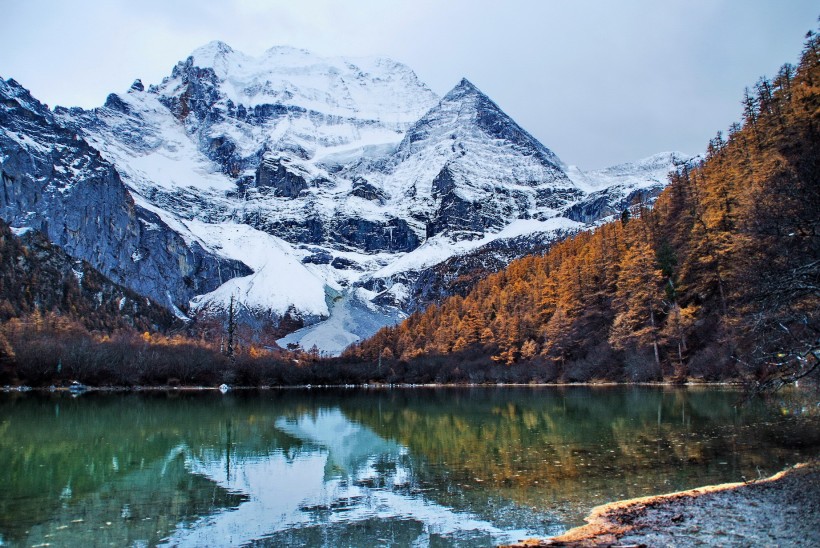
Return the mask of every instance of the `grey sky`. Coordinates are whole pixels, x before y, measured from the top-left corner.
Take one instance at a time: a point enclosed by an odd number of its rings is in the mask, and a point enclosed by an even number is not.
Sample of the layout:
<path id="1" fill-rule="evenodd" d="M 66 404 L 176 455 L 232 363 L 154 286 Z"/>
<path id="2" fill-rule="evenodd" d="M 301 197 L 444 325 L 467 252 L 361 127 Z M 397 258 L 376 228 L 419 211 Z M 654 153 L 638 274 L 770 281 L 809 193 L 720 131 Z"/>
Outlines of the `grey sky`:
<path id="1" fill-rule="evenodd" d="M 16 79 L 42 101 L 52 105 L 93 107 L 102 104 L 107 93 L 125 91 L 137 76 L 147 84 L 158 82 L 195 48 L 217 38 L 253 56 L 275 45 L 302 47 L 324 55 L 386 55 L 409 65 L 437 94 L 444 94 L 464 76 L 471 80 L 526 129 L 567 162 L 590 170 L 668 150 L 701 153 L 710 137 L 740 118 L 742 90 L 763 75 L 772 76 L 784 62 L 797 62 L 806 30 L 815 29 L 819 10 L 816 0 L 606 0 L 540 1 L 533 0 L 289 1 L 239 0 L 4 0 L 0 28 L 0 77 Z"/>

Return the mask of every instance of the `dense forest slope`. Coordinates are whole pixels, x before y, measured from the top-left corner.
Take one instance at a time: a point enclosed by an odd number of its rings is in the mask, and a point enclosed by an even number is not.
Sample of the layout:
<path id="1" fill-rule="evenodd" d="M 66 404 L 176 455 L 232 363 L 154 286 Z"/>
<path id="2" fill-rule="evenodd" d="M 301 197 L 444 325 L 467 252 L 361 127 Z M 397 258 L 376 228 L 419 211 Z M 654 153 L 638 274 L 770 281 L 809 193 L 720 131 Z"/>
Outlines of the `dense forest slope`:
<path id="1" fill-rule="evenodd" d="M 105 364 L 113 368 L 123 366 L 124 359 L 112 360 L 111 354 L 104 352 L 103 346 L 113 339 L 136 339 L 142 333 L 180 330 L 184 324 L 163 306 L 111 281 L 88 263 L 70 256 L 61 248 L 49 241 L 43 233 L 30 229 L 12 229 L 0 219 L 0 384 L 23 382 L 61 382 L 83 377 L 81 370 L 91 371 L 90 363 Z M 136 360 L 142 358 L 132 345 L 125 344 L 122 351 Z"/>
<path id="2" fill-rule="evenodd" d="M 84 261 L 72 258 L 60 248 L 49 242 L 43 234 L 34 230 L 17 230 L 15 234 L 4 221 L 0 220 L 0 302 L 0 322 L 44 311 L 75 321 L 87 329 L 108 332 L 118 329 L 165 330 L 182 324 L 167 309 L 132 291 L 112 282 Z"/>
<path id="3" fill-rule="evenodd" d="M 773 80 L 763 78 L 743 95 L 744 119 L 710 141 L 706 158 L 699 166 L 675 174 L 653 209 L 626 211 L 621 219 L 553 246 L 547 254 L 520 259 L 501 272 L 483 279 L 466 297 L 455 296 L 412 316 L 398 326 L 382 329 L 374 337 L 347 350 L 346 359 L 399 363 L 440 356 L 457 358 L 462 367 L 452 380 L 482 380 L 470 374 L 471 363 L 477 370 L 490 359 L 502 365 L 531 364 L 532 378 L 545 381 L 624 380 L 756 378 L 770 381 L 798 377 L 817 365 L 820 354 L 820 99 L 820 37 L 810 32 L 798 67 L 784 65 Z"/>

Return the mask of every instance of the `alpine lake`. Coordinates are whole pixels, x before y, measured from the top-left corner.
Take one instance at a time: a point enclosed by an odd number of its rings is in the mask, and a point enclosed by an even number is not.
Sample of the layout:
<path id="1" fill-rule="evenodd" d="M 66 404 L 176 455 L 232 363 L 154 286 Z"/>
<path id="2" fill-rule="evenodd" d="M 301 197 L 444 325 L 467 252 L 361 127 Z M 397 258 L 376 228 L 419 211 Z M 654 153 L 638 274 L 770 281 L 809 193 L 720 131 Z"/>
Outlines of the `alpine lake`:
<path id="1" fill-rule="evenodd" d="M 742 392 L 726 387 L 520 387 L 295 389 L 208 391 L 89 392 L 76 397 L 66 393 L 0 393 L 0 546 L 489 546 L 534 536 L 553 536 L 581 523 L 593 507 L 609 501 L 677 491 L 709 484 L 755 480 L 820 454 L 820 416 L 817 398 L 793 391 L 744 402 Z"/>

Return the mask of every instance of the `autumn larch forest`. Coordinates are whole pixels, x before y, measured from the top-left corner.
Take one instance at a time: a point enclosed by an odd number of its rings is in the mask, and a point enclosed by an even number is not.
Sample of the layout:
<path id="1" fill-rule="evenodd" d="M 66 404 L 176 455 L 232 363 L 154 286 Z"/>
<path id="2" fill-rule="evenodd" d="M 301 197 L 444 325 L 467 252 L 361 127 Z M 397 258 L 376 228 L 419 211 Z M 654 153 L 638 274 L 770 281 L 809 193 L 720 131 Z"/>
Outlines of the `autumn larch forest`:
<path id="1" fill-rule="evenodd" d="M 552 246 L 545 254 L 517 259 L 502 271 L 484 277 L 465 294 L 453 296 L 347 349 L 340 358 L 322 359 L 313 352 L 284 352 L 235 329 L 231 321 L 181 326 L 167 312 L 116 287 L 106 287 L 104 300 L 80 290 L 76 275 L 48 268 L 46 244 L 12 244 L 12 235 L 3 224 L 0 320 L 0 379 L 2 383 L 42 385 L 78 381 L 101 384 L 208 384 L 224 382 L 247 385 L 453 382 L 533 382 L 746 380 L 768 388 L 817 372 L 820 352 L 820 35 L 809 32 L 798 66 L 784 65 L 773 79 L 762 78 L 742 95 L 743 120 L 713 137 L 700 164 L 670 176 L 670 183 L 652 208 L 638 203 L 611 222 Z"/>
<path id="2" fill-rule="evenodd" d="M 545 255 L 525 257 L 479 282 L 466 296 L 454 296 L 346 351 L 347 358 L 377 361 L 416 360 L 445 355 L 465 369 L 458 380 L 470 380 L 469 366 L 488 358 L 500 366 L 527 365 L 533 371 L 532 380 L 573 382 L 600 379 L 626 381 L 752 379 L 773 385 L 810 374 L 820 359 L 820 146 L 820 37 L 810 32 L 798 67 L 786 63 L 773 79 L 762 78 L 743 94 L 744 120 L 710 140 L 705 158 L 697 166 L 670 176 L 670 184 L 652 209 L 637 204 L 617 220 L 553 246 Z"/>

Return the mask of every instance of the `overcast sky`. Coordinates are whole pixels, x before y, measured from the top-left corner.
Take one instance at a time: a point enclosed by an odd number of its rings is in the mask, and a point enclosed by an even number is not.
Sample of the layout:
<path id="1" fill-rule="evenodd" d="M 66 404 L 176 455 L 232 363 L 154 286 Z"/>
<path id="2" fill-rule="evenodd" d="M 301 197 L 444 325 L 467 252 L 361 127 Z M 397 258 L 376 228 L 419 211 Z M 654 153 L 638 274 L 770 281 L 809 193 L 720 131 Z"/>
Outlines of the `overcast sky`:
<path id="1" fill-rule="evenodd" d="M 568 163 L 590 170 L 670 150 L 699 154 L 713 135 L 740 118 L 742 90 L 763 75 L 772 76 L 784 62 L 797 62 L 806 31 L 817 28 L 817 0 L 597 0 L 411 0 L 407 1 L 259 0 L 4 0 L 0 28 L 0 76 L 15 79 L 48 105 L 95 107 L 103 103 L 108 92 L 125 92 L 135 78 L 156 84 L 198 46 L 217 38 L 248 54 L 256 56 L 275 44 L 305 48 L 323 55 L 363 56 L 386 55 L 409 65 L 437 94 L 444 94 L 465 76 L 525 128 Z"/>

